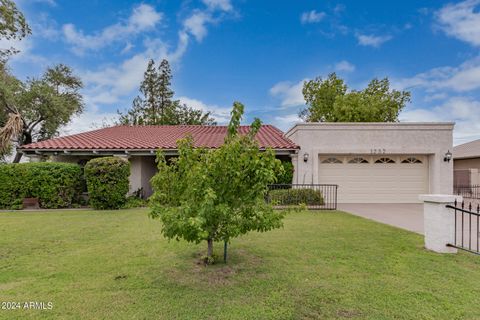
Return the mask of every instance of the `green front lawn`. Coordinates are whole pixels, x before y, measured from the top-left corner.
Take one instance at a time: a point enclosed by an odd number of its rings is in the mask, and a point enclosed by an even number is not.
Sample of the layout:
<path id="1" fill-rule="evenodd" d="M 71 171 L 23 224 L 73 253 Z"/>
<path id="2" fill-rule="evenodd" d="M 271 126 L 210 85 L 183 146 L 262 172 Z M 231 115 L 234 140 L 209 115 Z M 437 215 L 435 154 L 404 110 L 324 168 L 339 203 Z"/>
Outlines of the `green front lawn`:
<path id="1" fill-rule="evenodd" d="M 199 256 L 204 253 L 206 246 L 166 240 L 160 234 L 161 222 L 148 219 L 146 209 L 117 211 L 0 212 L 0 301 L 53 301 L 53 310 L 0 310 L 0 318 L 9 319 L 41 318 L 112 319 L 324 319 L 332 318 L 383 319 L 480 319 L 480 257 L 469 254 L 441 255 L 424 251 L 422 236 L 339 212 L 306 212 L 289 214 L 285 220 L 285 228 L 266 233 L 252 233 L 231 242 L 229 263 L 207 267 L 197 264 Z M 221 255 L 222 244 L 216 244 L 217 253 Z"/>

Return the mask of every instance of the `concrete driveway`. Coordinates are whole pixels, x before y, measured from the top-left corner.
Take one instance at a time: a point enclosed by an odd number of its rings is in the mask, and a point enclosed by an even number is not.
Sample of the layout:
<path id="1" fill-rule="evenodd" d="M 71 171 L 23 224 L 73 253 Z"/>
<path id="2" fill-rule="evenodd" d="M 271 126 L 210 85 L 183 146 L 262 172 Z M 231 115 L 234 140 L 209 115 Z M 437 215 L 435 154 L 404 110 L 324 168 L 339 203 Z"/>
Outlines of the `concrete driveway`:
<path id="1" fill-rule="evenodd" d="M 356 215 L 390 225 L 418 233 L 422 235 L 424 231 L 423 222 L 423 204 L 338 204 L 338 210 L 344 211 Z"/>

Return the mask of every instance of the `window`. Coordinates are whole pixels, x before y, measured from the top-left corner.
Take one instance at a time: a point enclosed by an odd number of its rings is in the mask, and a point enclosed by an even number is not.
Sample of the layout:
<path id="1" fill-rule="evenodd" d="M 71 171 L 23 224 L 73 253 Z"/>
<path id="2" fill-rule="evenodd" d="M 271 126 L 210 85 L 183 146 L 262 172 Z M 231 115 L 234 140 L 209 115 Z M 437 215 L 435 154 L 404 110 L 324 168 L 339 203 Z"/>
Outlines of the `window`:
<path id="1" fill-rule="evenodd" d="M 383 157 L 378 159 L 374 162 L 377 163 L 394 163 L 396 162 L 392 159 L 387 157 Z"/>
<path id="2" fill-rule="evenodd" d="M 401 163 L 405 163 L 416 164 L 422 163 L 422 161 L 417 158 L 413 157 L 409 157 L 401 161 Z"/>
<path id="3" fill-rule="evenodd" d="M 360 157 L 356 157 L 351 159 L 347 162 L 352 164 L 359 163 L 370 163 L 364 158 Z"/>
<path id="4" fill-rule="evenodd" d="M 322 163 L 334 163 L 336 164 L 343 163 L 342 161 L 336 158 L 332 157 L 328 158 L 322 161 Z"/>

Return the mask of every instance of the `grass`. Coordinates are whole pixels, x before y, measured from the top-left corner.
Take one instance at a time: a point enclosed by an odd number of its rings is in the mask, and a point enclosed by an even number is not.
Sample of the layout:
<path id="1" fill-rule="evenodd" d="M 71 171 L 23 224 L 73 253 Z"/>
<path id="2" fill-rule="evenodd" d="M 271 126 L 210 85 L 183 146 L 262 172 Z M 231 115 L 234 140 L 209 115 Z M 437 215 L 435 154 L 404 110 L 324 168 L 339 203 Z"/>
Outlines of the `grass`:
<path id="1" fill-rule="evenodd" d="M 480 319 L 480 257 L 469 254 L 441 255 L 423 250 L 423 238 L 419 235 L 339 212 L 305 212 L 288 214 L 284 228 L 266 233 L 253 233 L 234 240 L 230 246 L 230 262 L 205 268 L 197 263 L 206 246 L 166 240 L 160 234 L 161 222 L 148 219 L 145 208 L 117 211 L 0 212 L 0 301 L 53 301 L 53 310 L 0 310 L 0 319 L 53 319 L 285 319 Z M 217 253 L 221 255 L 221 244 L 216 244 Z"/>

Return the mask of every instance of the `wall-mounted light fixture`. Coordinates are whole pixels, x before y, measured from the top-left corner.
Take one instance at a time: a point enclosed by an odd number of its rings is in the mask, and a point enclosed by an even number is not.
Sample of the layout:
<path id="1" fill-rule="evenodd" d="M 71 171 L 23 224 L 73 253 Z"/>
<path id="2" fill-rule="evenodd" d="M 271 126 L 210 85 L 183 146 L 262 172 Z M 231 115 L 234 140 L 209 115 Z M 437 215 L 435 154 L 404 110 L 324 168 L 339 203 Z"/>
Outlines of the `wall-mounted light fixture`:
<path id="1" fill-rule="evenodd" d="M 307 153 L 305 153 L 303 158 L 304 162 L 307 162 L 309 157 L 309 154 Z"/>
<path id="2" fill-rule="evenodd" d="M 450 161 L 452 158 L 452 153 L 448 150 L 446 154 L 445 152 L 444 161 L 446 162 L 450 162 Z"/>

